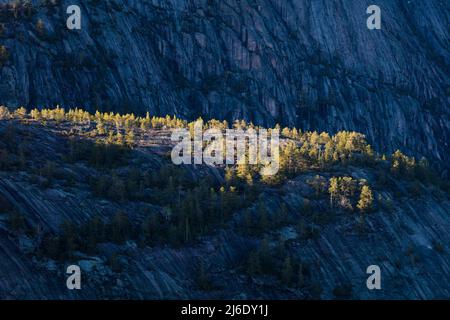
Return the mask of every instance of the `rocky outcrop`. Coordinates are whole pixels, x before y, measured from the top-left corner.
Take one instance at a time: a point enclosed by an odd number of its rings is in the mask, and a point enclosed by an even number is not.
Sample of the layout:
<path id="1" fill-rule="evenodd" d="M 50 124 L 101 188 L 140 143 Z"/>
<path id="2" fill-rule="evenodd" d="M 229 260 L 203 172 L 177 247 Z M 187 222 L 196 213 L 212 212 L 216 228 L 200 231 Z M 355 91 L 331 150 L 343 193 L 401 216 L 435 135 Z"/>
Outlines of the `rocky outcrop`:
<path id="1" fill-rule="evenodd" d="M 33 1 L 33 9 L 0 7 L 2 26 L 0 44 L 6 46 L 10 55 L 1 59 L 0 80 L 1 102 L 12 107 L 23 105 L 30 107 L 47 105 L 82 106 L 86 108 L 159 114 L 173 113 L 192 118 L 199 116 L 226 119 L 244 118 L 267 126 L 277 122 L 306 129 L 334 131 L 347 128 L 365 133 L 378 150 L 390 152 L 399 147 L 419 157 L 424 156 L 448 168 L 450 67 L 448 22 L 450 18 L 448 3 L 440 0 L 422 1 L 376 1 L 382 11 L 382 30 L 368 30 L 366 26 L 366 9 L 372 2 L 364 0 L 339 1 L 275 0 L 178 0 L 126 1 L 105 1 Z M 78 2 L 82 11 L 82 30 L 70 31 L 65 28 L 65 7 Z"/>
<path id="2" fill-rule="evenodd" d="M 130 222 L 138 226 L 150 215 L 160 213 L 163 208 L 149 201 L 128 200 L 120 201 L 98 197 L 88 185 L 88 179 L 97 179 L 100 169 L 84 161 L 72 162 L 64 161 L 63 155 L 69 152 L 65 139 L 59 130 L 68 128 L 63 124 L 59 129 L 52 124 L 42 126 L 29 121 L 26 125 L 16 121 L 14 125 L 17 144 L 26 144 L 25 152 L 37 168 L 30 165 L 22 170 L 8 171 L 0 170 L 0 299 L 270 299 L 341 298 L 368 299 L 436 299 L 449 297 L 450 265 L 450 215 L 450 202 L 447 194 L 434 185 L 418 183 L 387 175 L 381 183 L 378 179 L 381 169 L 348 166 L 334 167 L 320 172 L 324 179 L 344 175 L 364 180 L 373 188 L 376 206 L 374 211 L 366 214 L 364 228 L 361 229 L 359 212 L 330 209 L 328 194 L 316 195 L 309 182 L 318 172 L 303 172 L 280 187 L 263 187 L 257 202 L 244 209 L 236 211 L 224 225 L 215 227 L 192 243 L 175 247 L 165 243 L 148 246 L 133 238 L 120 245 L 105 241 L 98 244 L 94 253 L 74 252 L 71 261 L 53 259 L 40 253 L 39 249 L 46 234 L 61 234 L 61 225 L 66 221 L 81 226 L 96 216 L 108 222 L 118 211 L 125 212 Z M 275 275 L 249 276 L 246 272 L 250 252 L 259 247 L 263 238 L 268 239 L 270 247 L 276 248 L 280 243 L 279 239 L 286 241 L 284 248 L 293 261 L 303 264 L 305 281 L 286 288 Z M 168 132 L 160 131 L 133 151 L 129 163 L 117 168 L 117 173 L 137 164 L 142 172 L 156 170 L 167 161 L 164 143 L 157 145 L 156 141 L 167 141 Z M 261 221 L 261 204 L 270 216 L 275 217 L 284 205 L 290 222 L 283 226 L 271 225 L 261 234 L 249 234 L 242 230 L 249 212 L 253 221 Z M 69 264 L 79 265 L 82 271 L 82 290 L 71 291 L 66 288 L 66 269 Z M 366 286 L 367 275 L 366 270 L 369 265 L 379 265 L 382 273 L 382 290 L 368 290 Z M 194 182 L 204 175 L 223 177 L 223 170 L 196 166 L 186 166 L 187 176 Z M 58 171 L 52 183 L 44 185 L 39 182 L 40 166 L 50 160 L 54 161 Z M 10 213 L 19 212 L 25 221 L 26 228 L 17 232 L 12 226 Z M 202 267 L 212 283 L 208 291 L 200 287 L 198 279 Z M 314 236 L 303 237 L 299 232 L 300 221 L 317 230 Z M 0 129 L 8 128 L 8 121 L 0 121 Z M 410 193 L 411 185 L 416 190 Z M 115 255 L 117 262 L 111 262 Z"/>
<path id="3" fill-rule="evenodd" d="M 197 244 L 176 249 L 168 247 L 142 248 L 132 241 L 120 246 L 109 244 L 100 244 L 98 256 L 80 255 L 74 263 L 80 266 L 84 275 L 81 291 L 71 291 L 66 288 L 65 264 L 33 258 L 33 241 L 22 234 L 19 239 L 12 236 L 5 223 L 0 220 L 0 297 L 4 299 L 173 299 L 205 298 L 228 299 L 289 299 L 308 298 L 304 288 L 285 288 L 272 279 L 252 279 L 241 272 L 250 252 L 260 240 L 239 235 L 234 233 L 240 222 L 229 225 L 226 230 L 204 238 Z M 450 202 L 435 197 L 430 194 L 416 200 L 410 199 L 396 200 L 391 211 L 382 210 L 369 216 L 366 221 L 368 232 L 361 234 L 357 231 L 358 217 L 350 214 L 338 215 L 333 222 L 322 228 L 319 237 L 300 242 L 294 241 L 290 248 L 293 259 L 300 261 L 309 268 L 309 280 L 321 289 L 320 298 L 335 299 L 335 289 L 340 286 L 351 285 L 351 298 L 368 299 L 427 299 L 448 298 L 450 294 L 447 284 L 450 279 L 449 236 L 447 231 L 450 227 Z M 49 227 L 69 217 L 77 223 L 99 214 L 112 215 L 115 205 L 103 200 L 84 199 L 81 195 L 67 194 L 53 190 L 42 191 L 32 186 L 26 187 L 3 176 L 0 180 L 0 196 L 26 215 L 27 222 L 34 226 Z M 273 213 L 284 203 L 296 221 L 305 216 L 301 206 L 306 190 L 312 191 L 306 185 L 307 175 L 287 183 L 283 190 L 267 192 L 264 197 L 268 210 Z M 366 268 L 371 265 L 379 265 L 382 271 L 382 291 L 369 291 L 366 286 Z M 197 285 L 198 267 L 204 265 L 216 287 L 211 291 L 200 290 Z M 279 230 L 273 230 L 273 238 L 284 237 L 295 241 L 296 233 L 294 226 Z M 120 252 L 121 271 L 113 271 L 107 261 L 113 252 Z M 358 173 L 365 177 L 372 174 L 365 171 Z"/>

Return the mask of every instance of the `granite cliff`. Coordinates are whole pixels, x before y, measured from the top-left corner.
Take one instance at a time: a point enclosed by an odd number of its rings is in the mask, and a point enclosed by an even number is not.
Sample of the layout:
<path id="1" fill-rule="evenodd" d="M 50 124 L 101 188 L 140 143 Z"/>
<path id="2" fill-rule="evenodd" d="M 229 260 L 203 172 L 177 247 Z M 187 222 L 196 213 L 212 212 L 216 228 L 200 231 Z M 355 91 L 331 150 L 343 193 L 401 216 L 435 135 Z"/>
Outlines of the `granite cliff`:
<path id="1" fill-rule="evenodd" d="M 449 106 L 450 84 L 449 28 L 450 10 L 448 2 L 440 0 L 420 1 L 375 1 L 382 11 L 382 30 L 368 30 L 366 26 L 366 8 L 374 1 L 360 0 L 339 1 L 275 0 L 230 0 L 74 1 L 32 1 L 31 5 L 23 1 L 8 5 L 11 1 L 2 0 L 0 10 L 1 33 L 0 44 L 6 48 L 2 59 L 0 73 L 0 102 L 11 108 L 22 105 L 26 107 L 60 105 L 67 107 L 81 106 L 92 111 L 96 109 L 165 115 L 172 114 L 192 118 L 246 119 L 262 125 L 278 123 L 314 130 L 338 131 L 344 129 L 355 130 L 365 133 L 373 145 L 382 152 L 391 152 L 399 148 L 420 158 L 424 156 L 444 168 L 449 167 Z M 71 31 L 66 28 L 66 7 L 78 3 L 82 13 L 82 30 Z"/>
<path id="2" fill-rule="evenodd" d="M 104 152 L 92 145 L 78 144 L 95 135 L 96 124 L 77 126 L 65 123 L 7 120 L 0 120 L 0 275 L 0 299 L 327 299 L 433 299 L 449 297 L 450 265 L 450 206 L 448 185 L 433 179 L 418 179 L 392 173 L 388 161 L 380 159 L 368 164 L 356 162 L 302 170 L 276 185 L 253 182 L 248 187 L 236 180 L 237 191 L 229 191 L 223 168 L 185 165 L 183 179 L 165 168 L 170 162 L 166 153 L 171 150 L 170 132 L 166 130 L 136 130 L 136 146 L 125 154 L 107 153 L 124 159 L 115 164 L 97 159 Z M 350 191 L 337 206 L 330 203 L 328 180 L 336 176 L 351 177 L 350 182 L 368 185 L 373 189 L 373 210 L 361 216 Z M 66 288 L 66 267 L 73 264 L 80 266 L 82 273 L 82 289 L 73 291 Z M 368 290 L 366 268 L 371 265 L 380 266 L 382 274 L 382 290 Z M 217 216 L 225 207 L 229 208 L 226 220 Z M 73 138 L 79 130 L 85 133 L 84 138 Z"/>

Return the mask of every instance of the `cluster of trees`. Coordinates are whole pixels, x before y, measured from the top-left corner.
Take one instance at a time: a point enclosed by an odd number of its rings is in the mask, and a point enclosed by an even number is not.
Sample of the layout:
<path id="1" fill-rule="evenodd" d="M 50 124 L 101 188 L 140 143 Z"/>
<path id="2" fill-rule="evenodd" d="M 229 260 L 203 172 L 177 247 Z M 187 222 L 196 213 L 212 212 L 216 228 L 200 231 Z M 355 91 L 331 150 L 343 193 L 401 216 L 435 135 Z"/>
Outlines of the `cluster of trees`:
<path id="1" fill-rule="evenodd" d="M 30 156 L 26 146 L 25 142 L 20 140 L 16 128 L 11 124 L 9 124 L 4 127 L 0 129 L 0 170 L 14 170 L 25 169 L 26 164 L 29 157 Z M 0 110 L 0 117 L 1 115 L 1 108 Z"/>
<path id="2" fill-rule="evenodd" d="M 0 120 L 5 120 L 10 119 L 12 115 L 11 114 L 8 108 L 4 107 L 5 106 L 0 106 Z"/>
<path id="3" fill-rule="evenodd" d="M 1 45 L 0 48 L 0 67 L 1 67 L 7 63 L 10 57 L 10 53 L 7 47 L 3 45 Z"/>
<path id="4" fill-rule="evenodd" d="M 371 147 L 367 142 L 364 135 L 356 132 L 341 131 L 331 137 L 328 133 L 306 132 L 302 134 L 300 131 L 294 131 L 296 140 L 288 142 L 282 150 L 281 155 L 281 167 L 285 174 L 294 174 L 312 167 L 323 168 L 338 163 L 342 164 L 357 163 L 369 163 L 375 160 L 375 155 Z M 294 136 L 293 134 L 288 136 Z"/>
<path id="5" fill-rule="evenodd" d="M 264 238 L 257 249 L 251 251 L 247 257 L 246 272 L 249 276 L 254 277 L 265 275 L 275 276 L 281 283 L 288 286 L 299 287 L 305 286 L 309 271 L 308 267 L 303 263 L 295 261 L 287 252 L 285 241 L 280 239 L 274 246 L 271 246 L 268 239 Z"/>
<path id="6" fill-rule="evenodd" d="M 68 150 L 64 160 L 70 163 L 80 161 L 87 161 L 89 164 L 98 168 L 113 168 L 125 163 L 128 158 L 130 150 L 125 145 L 116 143 L 106 143 L 102 141 L 96 141 L 84 140 L 76 138 L 70 138 L 68 141 Z"/>
<path id="7" fill-rule="evenodd" d="M 43 239 L 39 250 L 42 255 L 56 259 L 66 260 L 71 258 L 74 251 L 93 253 L 98 243 L 105 242 L 111 242 L 121 244 L 128 240 L 132 240 L 142 245 L 151 246 L 162 244 L 169 244 L 173 246 L 178 246 L 191 243 L 214 228 L 222 226 L 236 210 L 244 208 L 252 203 L 259 194 L 255 192 L 248 192 L 245 199 L 238 188 L 230 185 L 219 186 L 208 178 L 203 179 L 195 184 L 187 178 L 184 170 L 173 165 L 167 165 L 156 171 L 143 173 L 136 169 L 131 169 L 125 174 L 105 174 L 92 180 L 91 185 L 96 195 L 120 202 L 136 200 L 158 205 L 160 209 L 149 211 L 146 218 L 142 221 L 130 221 L 124 212 L 119 212 L 109 221 L 96 217 L 87 223 L 80 225 L 64 222 L 61 235 L 48 234 Z"/>
<path id="8" fill-rule="evenodd" d="M 213 189 L 207 190 L 201 190 L 202 187 L 198 187 L 193 190 L 188 191 L 185 196 L 176 200 L 177 204 L 164 206 L 161 212 L 149 212 L 145 221 L 132 223 L 124 212 L 117 212 L 108 222 L 99 217 L 94 217 L 87 224 L 77 225 L 66 221 L 61 228 L 63 232 L 59 235 L 47 234 L 43 239 L 40 245 L 39 253 L 50 258 L 60 260 L 71 260 L 75 251 L 95 253 L 97 244 L 104 242 L 110 242 L 122 245 L 125 241 L 131 240 L 135 241 L 141 245 L 152 246 L 160 244 L 169 244 L 175 246 L 191 243 L 214 227 L 222 224 L 238 206 L 242 205 L 234 191 L 225 190 L 222 186 L 218 192 Z M 19 228 L 22 222 L 16 215 L 12 223 Z"/>
<path id="9" fill-rule="evenodd" d="M 40 110 L 36 109 L 31 110 L 29 117 L 34 120 L 43 122 L 52 121 L 59 123 L 65 121 L 76 126 L 85 126 L 86 128 L 79 128 L 87 131 L 88 136 L 99 139 L 104 138 L 104 142 L 108 144 L 112 144 L 133 146 L 135 143 L 135 136 L 137 131 L 144 131 L 150 129 L 164 129 L 187 127 L 187 122 L 174 116 L 158 117 L 155 116 L 151 117 L 148 112 L 145 117 L 137 117 L 133 114 L 126 114 L 122 115 L 118 113 L 103 113 L 98 111 L 93 115 L 88 112 L 78 108 L 67 111 L 63 108 L 58 107 L 54 109 L 44 109 Z M 24 108 L 19 108 L 25 111 L 14 115 L 19 119 L 23 119 L 28 116 Z"/>
<path id="10" fill-rule="evenodd" d="M 136 234 L 132 225 L 129 220 L 127 215 L 123 212 L 119 211 L 109 221 L 105 222 L 99 217 L 94 217 L 88 222 L 81 225 L 77 225 L 69 221 L 65 221 L 61 226 L 62 231 L 59 235 L 47 234 L 43 236 L 38 249 L 38 254 L 57 260 L 66 261 L 72 259 L 75 251 L 85 252 L 91 254 L 96 253 L 97 248 L 97 244 L 104 242 L 109 242 L 119 244 L 123 244 L 126 240 L 136 239 Z"/>
<path id="11" fill-rule="evenodd" d="M 152 232 L 144 232 L 150 235 L 145 237 L 146 244 L 151 244 L 165 239 L 174 245 L 192 242 L 197 236 L 204 234 L 215 226 L 222 225 L 235 210 L 246 207 L 252 203 L 258 195 L 258 190 L 250 190 L 254 187 L 247 186 L 244 193 L 240 187 L 229 185 L 220 186 L 213 182 L 209 178 L 205 178 L 194 184 L 186 178 L 184 170 L 173 165 L 167 165 L 157 171 L 141 173 L 138 169 L 132 169 L 120 175 L 114 172 L 102 175 L 92 180 L 91 186 L 96 196 L 103 197 L 116 201 L 123 202 L 132 200 L 147 202 L 165 208 L 161 214 L 165 219 L 159 220 L 153 217 L 145 224 L 152 230 L 160 230 L 156 233 Z M 162 225 L 157 228 L 152 227 L 157 222 Z"/>
<path id="12" fill-rule="evenodd" d="M 145 117 L 138 117 L 133 114 L 134 113 L 122 115 L 118 113 L 108 112 L 103 113 L 99 111 L 93 114 L 78 108 L 70 109 L 66 112 L 64 108 L 58 107 L 54 109 L 44 109 L 40 110 L 36 109 L 31 110 L 29 115 L 32 119 L 41 121 L 46 120 L 54 120 L 58 122 L 67 121 L 76 124 L 89 124 L 93 121 L 99 127 L 115 128 L 117 131 L 121 129 L 141 129 L 143 130 L 152 128 L 156 129 L 165 128 L 174 128 L 187 127 L 187 122 L 183 120 L 179 119 L 175 116 L 157 117 L 155 116 L 151 117 L 148 112 Z"/>
<path id="13" fill-rule="evenodd" d="M 272 176 L 259 176 L 261 165 L 252 165 L 242 164 L 226 169 L 226 177 L 228 181 L 237 178 L 251 184 L 258 181 L 271 185 L 277 185 L 284 182 L 286 178 L 295 176 L 302 172 L 308 171 L 312 169 L 321 170 L 337 164 L 343 165 L 352 164 L 372 164 L 376 159 L 375 154 L 363 135 L 359 133 L 343 131 L 331 136 L 327 133 L 308 132 L 302 133 L 298 130 L 283 129 L 285 135 L 296 138 L 296 140 L 291 140 L 287 141 L 281 145 L 280 156 L 280 169 L 276 175 Z M 285 132 L 295 132 L 288 134 Z"/>
<path id="14" fill-rule="evenodd" d="M 363 185 L 360 194 L 359 199 L 357 204 L 357 208 L 363 213 L 370 211 L 373 207 L 373 203 L 374 199 L 373 197 L 373 193 L 369 186 L 365 185 Z"/>
<path id="15" fill-rule="evenodd" d="M 15 0 L 8 3 L 4 3 L 0 4 L 0 13 L 8 15 L 13 15 L 16 19 L 19 17 L 30 17 L 34 14 L 35 10 L 31 1 L 32 0 Z"/>
<path id="16" fill-rule="evenodd" d="M 276 210 L 271 214 L 269 212 L 264 201 L 260 196 L 255 206 L 251 209 L 246 209 L 243 215 L 241 220 L 240 225 L 241 232 L 247 235 L 255 236 L 259 236 L 271 230 L 280 228 L 294 222 L 294 219 L 288 213 L 288 209 L 284 203 Z"/>
<path id="17" fill-rule="evenodd" d="M 312 168 L 323 169 L 336 164 L 360 164 L 371 165 L 382 158 L 375 153 L 363 134 L 349 131 L 341 131 L 332 136 L 325 132 L 303 132 L 296 128 L 285 128 L 281 130 L 277 124 L 274 128 L 280 130 L 283 136 L 288 139 L 282 145 L 280 155 L 280 165 L 281 169 L 276 177 L 266 177 L 264 182 L 274 184 L 280 183 L 284 178 Z M 189 123 L 174 116 L 157 117 L 151 116 L 147 113 L 145 117 L 140 117 L 133 114 L 105 113 L 98 111 L 93 114 L 78 108 L 67 111 L 59 107 L 52 109 L 34 109 L 28 114 L 26 108 L 20 108 L 11 113 L 6 107 L 0 107 L 0 119 L 8 119 L 12 117 L 20 119 L 30 118 L 41 122 L 54 121 L 58 123 L 67 122 L 75 127 L 81 126 L 88 131 L 90 137 L 101 138 L 105 143 L 131 146 L 135 144 L 136 134 L 149 129 L 160 129 L 187 128 L 193 130 L 194 122 Z M 431 174 L 426 160 L 424 159 L 417 163 L 415 159 L 396 151 L 390 158 L 392 173 L 431 180 Z M 259 166 L 255 165 L 242 165 L 235 168 L 237 176 L 251 182 L 258 178 Z M 214 128 L 222 130 L 229 128 L 227 121 L 220 121 L 213 119 L 204 123 L 204 129 Z M 232 124 L 232 128 L 245 130 L 250 128 L 257 129 L 261 128 L 242 120 L 237 120 Z"/>
<path id="18" fill-rule="evenodd" d="M 417 179 L 424 182 L 433 182 L 437 179 L 436 175 L 430 170 L 428 162 L 424 157 L 418 163 L 414 157 L 409 157 L 401 152 L 399 149 L 392 154 L 391 159 L 391 171 L 395 176 L 400 177 L 405 177 L 411 179 Z"/>
<path id="19" fill-rule="evenodd" d="M 333 207 L 337 206 L 352 211 L 354 209 L 356 201 L 356 206 L 362 214 L 370 211 L 373 207 L 374 198 L 371 188 L 367 185 L 367 181 L 363 179 L 359 180 L 354 179 L 351 177 L 346 176 L 342 177 L 332 177 L 329 181 L 328 191 L 330 196 L 330 206 Z M 359 198 L 355 197 L 359 192 Z"/>
<path id="20" fill-rule="evenodd" d="M 172 165 L 164 166 L 158 170 L 142 171 L 129 161 L 129 146 L 135 142 L 134 135 L 148 129 L 176 128 L 181 127 L 192 128 L 192 124 L 174 117 L 137 117 L 132 114 L 123 115 L 97 112 L 93 115 L 80 109 L 65 110 L 61 108 L 40 110 L 34 109 L 28 114 L 26 109 L 20 108 L 12 112 L 0 106 L 0 119 L 31 119 L 42 122 L 51 121 L 64 125 L 85 127 L 95 140 L 79 139 L 73 136 L 69 139 L 65 161 L 70 162 L 84 161 L 98 169 L 89 184 L 94 194 L 126 205 L 126 201 L 137 201 L 156 205 L 160 208 L 148 213 L 144 220 L 131 222 L 127 214 L 119 211 L 110 219 L 95 217 L 85 224 L 77 225 L 67 222 L 63 224 L 61 235 L 49 234 L 43 237 L 39 253 L 52 258 L 64 260 L 71 259 L 75 251 L 94 253 L 98 244 L 104 242 L 123 243 L 130 239 L 142 245 L 152 246 L 166 243 L 176 246 L 191 243 L 199 237 L 224 224 L 235 211 L 245 209 L 241 226 L 243 233 L 258 237 L 271 229 L 294 223 L 288 214 L 284 204 L 275 215 L 269 213 L 261 197 L 261 183 L 278 184 L 288 177 L 310 169 L 323 169 L 336 164 L 371 164 L 378 159 L 361 133 L 342 131 L 331 137 L 328 133 L 307 132 L 285 128 L 281 134 L 291 140 L 283 141 L 279 174 L 273 177 L 259 177 L 259 167 L 245 164 L 225 168 L 225 184 L 221 185 L 207 178 L 195 182 L 188 178 L 183 168 Z M 327 179 L 318 174 L 306 182 L 314 189 L 316 197 L 330 195 L 330 211 L 337 207 L 360 212 L 362 224 L 365 214 L 374 209 L 374 194 L 366 181 L 343 176 Z M 283 241 L 273 249 L 265 239 L 258 249 L 249 254 L 246 272 L 252 276 L 275 275 L 282 283 L 291 286 L 304 284 L 305 266 L 295 261 L 285 253 Z M 24 167 L 27 160 L 26 153 L 15 135 L 13 126 L 9 126 L 0 132 L 0 169 L 7 169 L 19 165 Z M 416 178 L 427 176 L 427 161 L 418 162 L 398 151 L 390 157 L 392 174 Z M 304 220 L 298 224 L 299 237 L 312 238 L 317 232 L 316 226 L 321 216 L 315 213 L 307 226 Z M 55 163 L 48 162 L 39 167 L 39 175 L 49 180 L 55 178 Z M 21 230 L 26 226 L 23 217 L 18 214 L 11 214 L 10 223 L 13 230 Z M 230 125 L 225 121 L 211 120 L 205 123 L 205 128 L 219 128 L 224 131 Z M 232 126 L 239 129 L 255 128 L 253 124 L 235 120 Z M 210 287 L 203 269 L 199 277 L 202 288 Z M 127 163 L 127 168 L 116 168 Z M 248 207 L 256 202 L 254 209 Z M 307 216 L 307 206 L 303 214 Z"/>
<path id="21" fill-rule="evenodd" d="M 320 170 L 335 165 L 359 164 L 372 165 L 377 161 L 386 159 L 375 154 L 363 135 L 357 132 L 341 131 L 332 136 L 324 132 L 303 132 L 295 128 L 285 128 L 280 131 L 288 140 L 282 142 L 280 153 L 280 170 L 276 176 L 260 176 L 260 165 L 252 165 L 242 164 L 227 168 L 226 173 L 227 181 L 234 183 L 241 182 L 250 185 L 260 181 L 266 184 L 276 185 L 282 183 L 286 178 L 311 169 Z M 133 114 L 103 113 L 98 111 L 93 114 L 78 108 L 67 111 L 59 107 L 52 109 L 33 109 L 29 114 L 25 108 L 19 108 L 12 112 L 5 107 L 0 106 L 0 119 L 33 119 L 44 123 L 52 121 L 69 125 L 72 133 L 76 130 L 85 130 L 86 135 L 95 139 L 97 143 L 91 145 L 94 152 L 89 152 L 87 148 L 81 148 L 83 152 L 98 158 L 94 162 L 99 163 L 111 157 L 111 153 L 121 153 L 120 148 L 107 147 L 113 145 L 125 147 L 130 147 L 136 144 L 136 136 L 147 129 L 176 128 L 188 128 L 193 129 L 194 122 L 189 123 L 174 116 L 159 117 L 151 116 L 147 113 L 145 117 L 137 117 Z M 413 158 L 405 155 L 398 150 L 389 158 L 391 165 L 391 172 L 395 175 L 432 183 L 439 182 L 438 178 L 429 168 L 427 161 L 423 159 L 418 162 Z M 223 131 L 230 126 L 227 122 L 212 119 L 204 123 L 204 128 L 217 128 Z M 237 120 L 232 124 L 233 128 L 239 129 L 260 128 L 241 120 Z M 276 129 L 281 129 L 277 124 Z M 105 154 L 101 155 L 104 150 Z"/>

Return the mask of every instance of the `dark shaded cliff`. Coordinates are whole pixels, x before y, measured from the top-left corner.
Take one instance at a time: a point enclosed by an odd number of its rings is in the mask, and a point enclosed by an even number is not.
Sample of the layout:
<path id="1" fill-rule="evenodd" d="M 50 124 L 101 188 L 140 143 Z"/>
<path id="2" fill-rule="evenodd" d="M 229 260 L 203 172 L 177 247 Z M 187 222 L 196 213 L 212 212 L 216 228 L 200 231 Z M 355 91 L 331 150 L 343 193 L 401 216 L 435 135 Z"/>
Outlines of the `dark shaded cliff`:
<path id="1" fill-rule="evenodd" d="M 2 25 L 0 44 L 6 46 L 9 54 L 1 63 L 0 78 L 1 102 L 11 107 L 23 105 L 29 107 L 49 105 L 80 106 L 90 109 L 142 112 L 149 111 L 154 114 L 174 113 L 192 118 L 198 116 L 229 119 L 242 118 L 267 126 L 277 122 L 306 129 L 334 131 L 341 129 L 351 129 L 365 133 L 379 151 L 392 151 L 398 147 L 417 156 L 424 156 L 447 167 L 448 161 L 450 70 L 449 2 L 440 0 L 420 1 L 377 0 L 382 12 L 382 30 L 369 31 L 366 27 L 366 8 L 374 1 L 238 0 L 116 1 L 33 1 L 32 9 L 22 6 L 1 8 L 0 18 Z M 65 26 L 65 7 L 79 2 L 82 12 L 82 31 L 68 31 Z"/>
<path id="2" fill-rule="evenodd" d="M 173 241 L 171 233 L 165 240 L 148 243 L 143 237 L 146 221 L 164 215 L 166 220 L 174 219 L 176 203 L 187 212 L 184 200 L 190 198 L 188 190 L 144 182 L 154 176 L 164 176 L 163 181 L 174 181 L 173 176 L 166 177 L 160 169 L 169 162 L 166 151 L 171 149 L 170 130 L 152 130 L 139 132 L 139 142 L 120 165 L 112 169 L 86 161 L 70 159 L 71 154 L 77 154 L 67 135 L 74 129 L 89 131 L 95 128 L 94 124 L 76 127 L 65 122 L 60 125 L 50 121 L 44 124 L 33 121 L 0 120 L 0 262 L 0 299 L 318 299 L 348 298 L 359 299 L 433 299 L 449 297 L 450 265 L 450 208 L 449 193 L 437 185 L 390 174 L 389 163 L 380 160 L 371 165 L 336 165 L 319 171 L 306 170 L 276 186 L 260 185 L 257 198 L 250 200 L 251 192 L 246 190 L 248 206 L 232 210 L 229 217 L 221 225 L 213 225 L 193 241 L 182 244 Z M 338 207 L 331 208 L 328 192 L 317 193 L 310 181 L 318 174 L 327 180 L 334 176 L 351 176 L 362 183 L 363 179 L 374 189 L 375 207 L 363 220 L 357 210 L 344 210 Z M 98 228 L 84 230 L 96 218 L 106 221 L 114 220 L 118 212 L 124 212 L 136 230 L 123 240 L 101 238 Z M 248 273 L 250 254 L 257 248 L 261 251 L 265 240 L 272 251 L 274 270 L 260 274 Z M 220 185 L 225 181 L 223 169 L 201 166 L 185 166 L 188 185 L 201 185 L 200 177 L 208 175 Z M 82 290 L 71 291 L 66 288 L 66 267 L 70 264 L 79 265 L 82 271 Z M 382 290 L 368 290 L 366 286 L 366 267 L 374 264 L 380 266 L 382 273 Z M 295 276 L 303 274 L 286 287 L 278 278 L 285 255 L 295 264 Z M 208 191 L 197 202 L 204 216 L 201 228 L 206 227 L 209 216 L 224 209 L 206 210 L 215 202 L 206 202 Z M 148 231 L 150 237 L 164 236 L 164 223 Z M 105 176 L 116 177 L 107 185 L 99 184 Z M 209 282 L 207 287 L 200 278 L 202 267 Z M 173 215 L 166 215 L 168 203 L 173 204 Z M 68 233 L 67 222 L 80 227 Z M 130 190 L 125 198 L 120 197 L 120 189 Z M 94 249 L 82 246 L 94 240 Z M 110 190 L 99 194 L 99 185 Z M 73 238 L 83 239 L 73 246 Z M 201 214 L 198 209 L 192 219 Z M 168 193 L 169 199 L 160 203 Z"/>

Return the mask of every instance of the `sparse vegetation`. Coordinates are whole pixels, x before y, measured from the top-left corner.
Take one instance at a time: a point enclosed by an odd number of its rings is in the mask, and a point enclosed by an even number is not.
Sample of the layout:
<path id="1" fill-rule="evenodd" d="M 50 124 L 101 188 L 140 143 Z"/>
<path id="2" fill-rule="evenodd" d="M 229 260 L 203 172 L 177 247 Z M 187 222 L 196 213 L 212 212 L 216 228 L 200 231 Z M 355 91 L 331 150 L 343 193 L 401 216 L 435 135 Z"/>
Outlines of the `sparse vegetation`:
<path id="1" fill-rule="evenodd" d="M 44 230 L 38 235 L 28 230 L 26 219 L 12 208 L 8 209 L 9 224 L 14 232 L 34 234 L 39 244 L 36 252 L 39 257 L 63 261 L 75 259 L 77 253 L 95 254 L 102 243 L 111 243 L 120 246 L 132 241 L 142 247 L 166 245 L 177 247 L 193 244 L 203 237 L 233 221 L 239 224 L 238 232 L 247 237 L 262 239 L 254 250 L 249 252 L 241 271 L 252 278 L 269 277 L 283 286 L 304 288 L 310 297 L 319 297 L 324 290 L 310 277 L 308 263 L 293 255 L 288 240 L 271 241 L 274 231 L 290 227 L 294 235 L 291 241 L 303 244 L 319 240 L 323 228 L 340 214 L 350 217 L 349 212 L 359 212 L 362 227 L 368 213 L 378 210 L 393 211 L 393 205 L 389 192 L 394 193 L 391 185 L 387 195 L 379 191 L 393 179 L 405 179 L 409 195 L 420 196 L 422 188 L 421 183 L 435 183 L 437 187 L 446 185 L 432 173 L 424 159 L 418 162 L 398 152 L 391 157 L 384 158 L 374 153 L 362 134 L 351 132 L 340 132 L 333 136 L 327 134 L 286 128 L 282 129 L 281 169 L 277 175 L 269 178 L 260 177 L 258 165 L 230 165 L 219 168 L 224 178 L 223 182 L 203 174 L 194 182 L 186 169 L 170 164 L 143 168 L 135 156 L 138 151 L 133 149 L 141 144 L 147 135 L 158 134 L 176 128 L 192 128 L 193 123 L 173 117 L 152 117 L 147 113 L 144 117 L 97 112 L 93 115 L 81 109 L 34 109 L 28 112 L 23 107 L 12 111 L 0 106 L 0 118 L 9 123 L 19 122 L 22 126 L 39 124 L 50 132 L 57 132 L 63 136 L 59 151 L 50 158 L 33 150 L 33 136 L 24 138 L 23 128 L 5 124 L 0 129 L 0 170 L 22 170 L 30 174 L 30 182 L 42 188 L 65 188 L 69 190 L 80 185 L 96 199 L 101 198 L 119 208 L 108 217 L 98 215 L 78 225 L 67 221 L 62 224 L 60 235 Z M 266 200 L 265 191 L 274 190 L 283 196 L 282 185 L 290 179 L 303 176 L 307 195 L 298 209 L 283 203 L 271 206 Z M 212 290 L 213 286 L 206 267 L 202 264 L 196 272 L 195 282 L 200 290 Z M 362 168 L 373 167 L 379 177 L 373 183 L 353 176 L 353 168 Z M 341 285 L 332 290 L 335 297 L 346 298 L 352 296 L 351 287 Z M 230 126 L 224 121 L 210 120 L 204 123 L 205 128 L 217 128 L 223 131 Z M 114 253 L 108 260 L 111 268 L 117 272 L 122 271 L 120 255 Z M 236 121 L 231 126 L 239 128 L 257 127 L 243 121 Z M 89 171 L 88 177 L 79 177 L 74 173 L 81 167 Z M 132 204 L 143 206 L 138 215 L 128 210 Z M 435 251 L 441 252 L 442 245 L 434 244 Z M 414 254 L 407 253 L 415 264 L 417 260 Z"/>
<path id="2" fill-rule="evenodd" d="M 6 46 L 2 45 L 0 47 L 0 67 L 3 67 L 9 59 L 10 58 L 10 54 L 8 48 Z M 1 120 L 1 116 L 0 114 L 0 118 Z"/>

